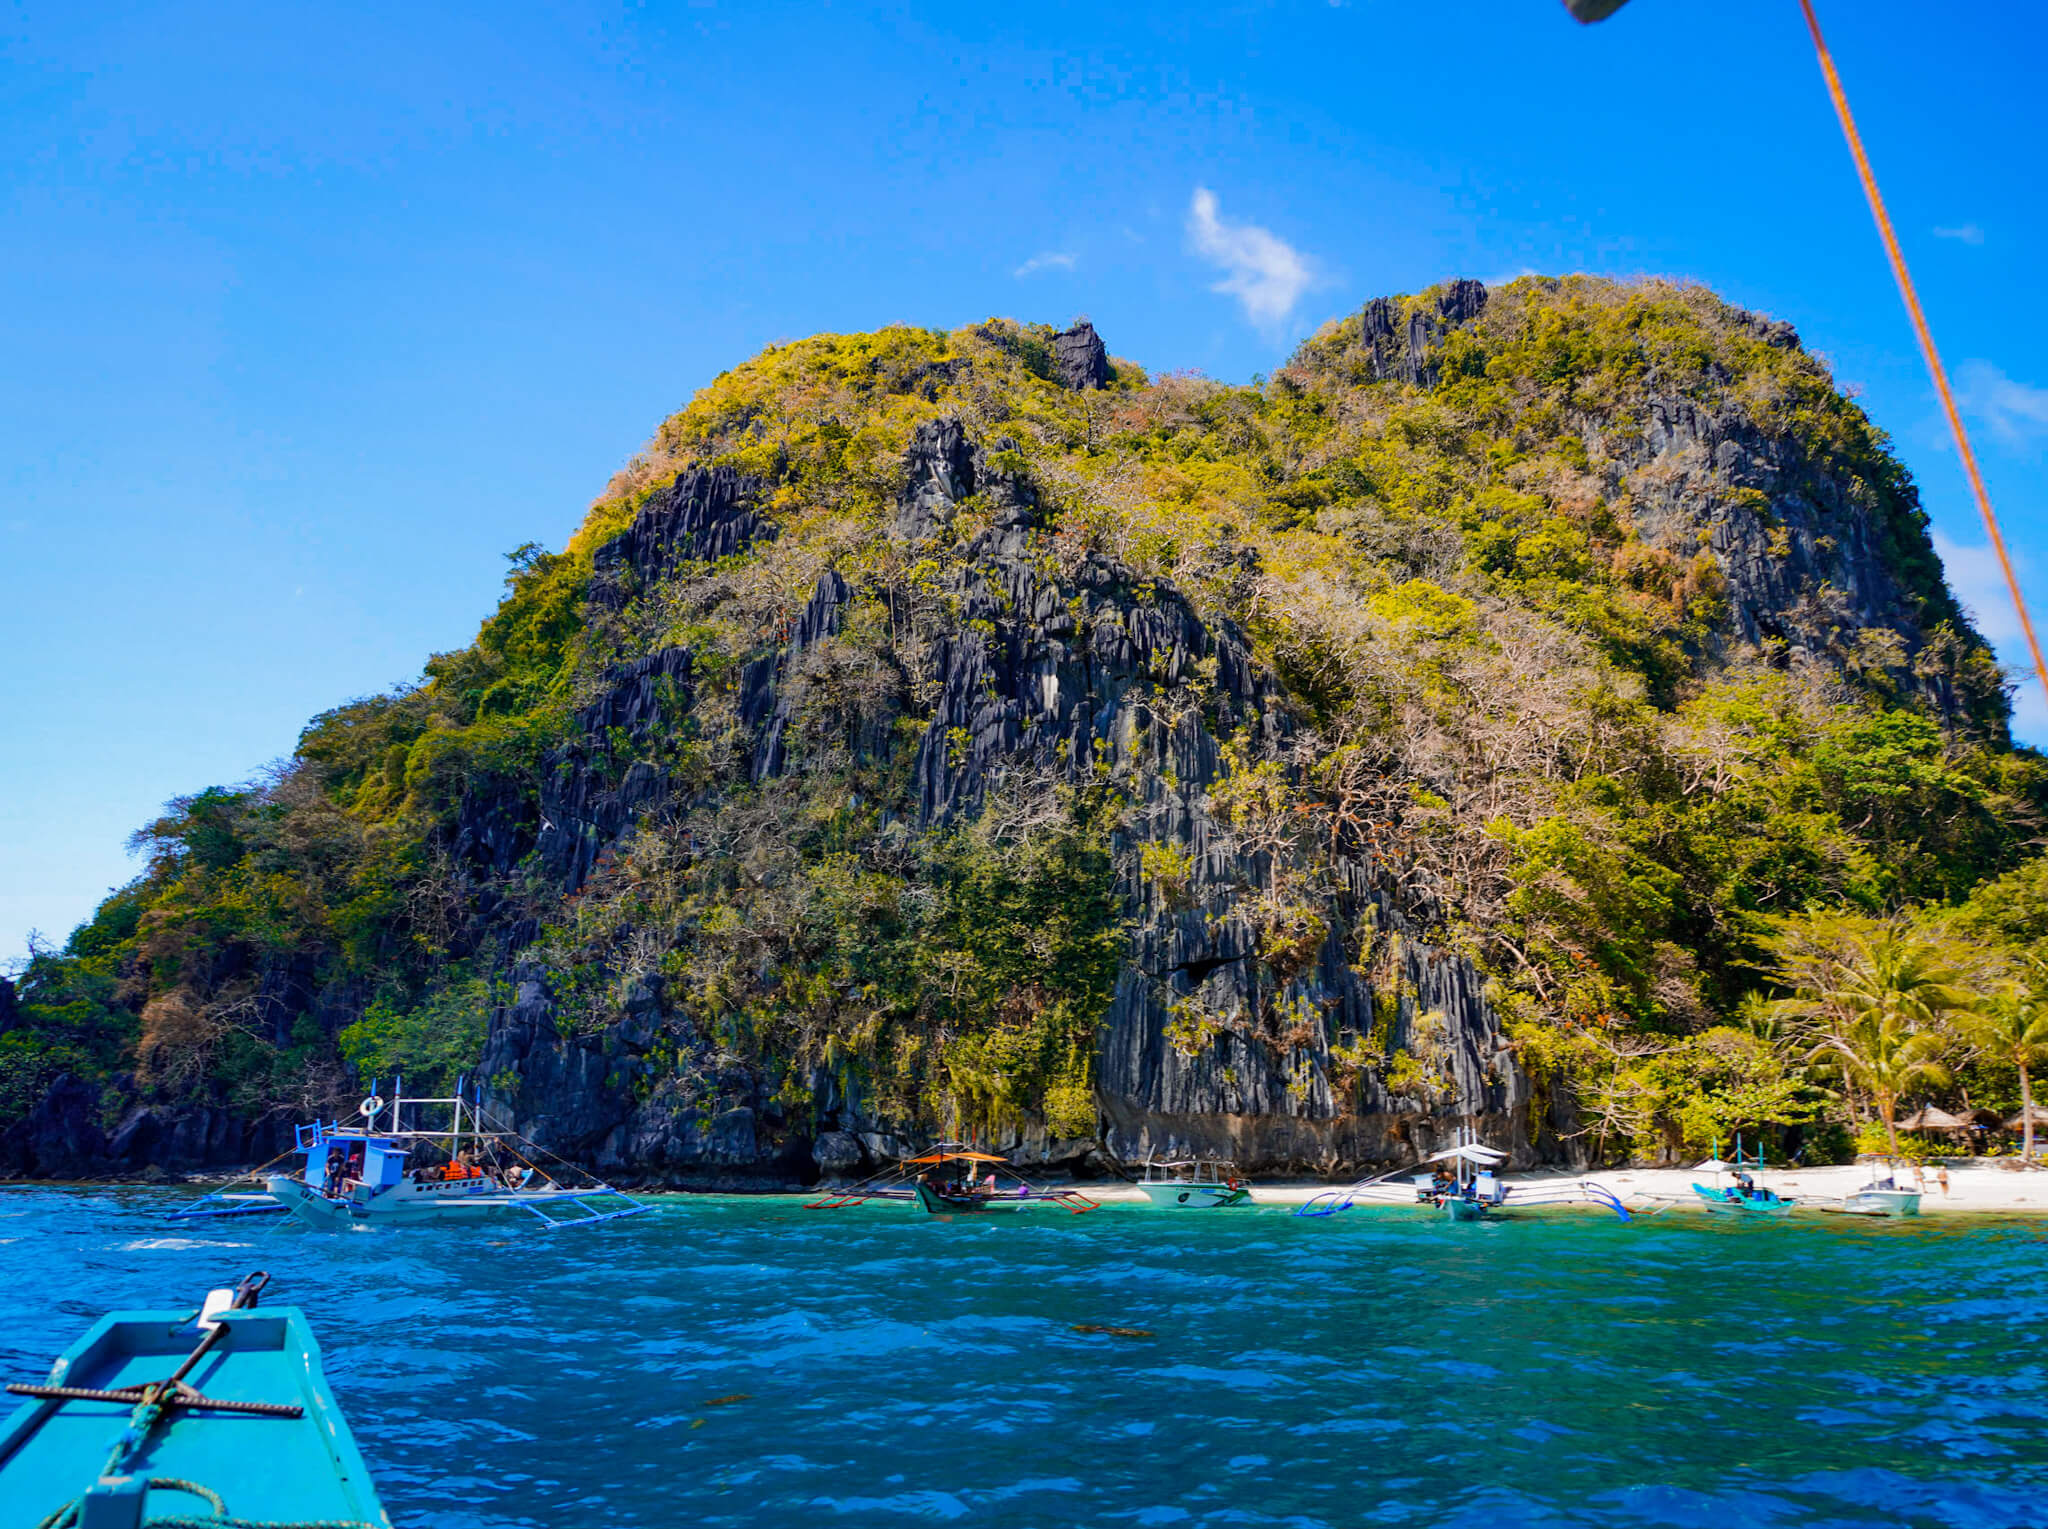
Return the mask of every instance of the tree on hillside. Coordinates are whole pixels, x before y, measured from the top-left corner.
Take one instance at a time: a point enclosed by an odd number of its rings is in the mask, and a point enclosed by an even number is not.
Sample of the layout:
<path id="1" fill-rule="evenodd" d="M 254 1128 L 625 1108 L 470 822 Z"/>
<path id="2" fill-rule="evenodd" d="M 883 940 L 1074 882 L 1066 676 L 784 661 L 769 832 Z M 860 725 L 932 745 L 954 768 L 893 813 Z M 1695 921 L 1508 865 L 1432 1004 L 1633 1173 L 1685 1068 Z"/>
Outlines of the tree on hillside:
<path id="1" fill-rule="evenodd" d="M 2029 1070 L 2048 1061 L 2048 953 L 2035 953 L 2025 961 L 2022 976 L 1990 995 L 1968 1013 L 1964 1025 L 1965 1034 L 1988 1055 L 2016 1067 L 2019 1079 L 2023 1128 L 2023 1160 L 2031 1164 L 2034 1152 L 2033 1110 Z"/>
<path id="2" fill-rule="evenodd" d="M 1889 1152 L 1898 1154 L 1895 1120 L 1898 1100 L 1915 1086 L 1946 1084 L 1949 1074 L 1940 1059 L 1946 1022 L 1972 1008 L 1959 954 L 1943 936 L 1902 916 L 1880 919 L 1863 915 L 1830 913 L 1780 921 L 1763 942 L 1772 959 L 1766 971 L 1789 992 L 1772 1007 L 1799 1024 L 1809 1048 L 1808 1061 L 1840 1066 L 1849 1082 L 1872 1099 L 1886 1128 Z"/>

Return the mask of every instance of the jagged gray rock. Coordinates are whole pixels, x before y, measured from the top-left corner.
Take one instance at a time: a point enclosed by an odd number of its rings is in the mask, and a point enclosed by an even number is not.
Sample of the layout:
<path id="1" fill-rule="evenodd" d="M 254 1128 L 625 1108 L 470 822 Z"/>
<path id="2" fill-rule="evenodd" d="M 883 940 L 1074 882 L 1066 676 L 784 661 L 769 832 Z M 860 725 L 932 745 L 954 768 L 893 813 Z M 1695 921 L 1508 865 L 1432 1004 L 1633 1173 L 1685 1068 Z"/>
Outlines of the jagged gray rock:
<path id="1" fill-rule="evenodd" d="M 1113 377 L 1105 346 L 1089 320 L 1081 318 L 1069 329 L 1056 335 L 1053 344 L 1056 364 L 1063 384 L 1074 392 L 1105 388 Z"/>
<path id="2" fill-rule="evenodd" d="M 1489 295 L 1483 282 L 1459 278 L 1437 290 L 1433 311 L 1418 305 L 1403 318 L 1400 300 L 1380 297 L 1369 302 L 1360 314 L 1360 337 L 1365 372 L 1374 380 L 1396 379 L 1414 386 L 1431 387 L 1437 379 L 1430 357 L 1431 347 L 1449 329 L 1471 321 L 1484 311 Z"/>

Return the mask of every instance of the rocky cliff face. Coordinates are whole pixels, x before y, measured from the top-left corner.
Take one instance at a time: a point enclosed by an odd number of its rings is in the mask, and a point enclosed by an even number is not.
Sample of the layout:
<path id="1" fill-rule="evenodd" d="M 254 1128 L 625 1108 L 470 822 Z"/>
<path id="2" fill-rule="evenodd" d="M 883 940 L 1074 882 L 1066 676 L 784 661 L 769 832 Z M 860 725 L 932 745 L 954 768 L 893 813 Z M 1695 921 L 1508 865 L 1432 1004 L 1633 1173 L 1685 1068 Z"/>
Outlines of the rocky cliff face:
<path id="1" fill-rule="evenodd" d="M 1146 888 L 1129 855 L 1117 892 L 1129 915 L 1128 958 L 1100 1027 L 1098 1076 L 1105 1123 L 1098 1142 L 1020 1133 L 1026 1154 L 1075 1163 L 1099 1146 L 1123 1161 L 1173 1149 L 1222 1154 L 1256 1166 L 1323 1167 L 1396 1157 L 1469 1125 L 1528 1154 L 1528 1091 L 1472 964 L 1418 941 L 1363 865 L 1344 865 L 1309 911 L 1328 931 L 1290 969 L 1275 971 L 1247 905 L 1273 884 L 1271 854 L 1245 853 L 1206 805 L 1228 737 L 1277 754 L 1293 732 L 1285 699 L 1237 629 L 1206 622 L 1184 597 L 1098 552 L 1055 572 L 1037 549 L 1037 497 L 1030 483 L 990 465 L 1012 442 L 978 443 L 959 417 L 921 424 L 905 456 L 891 534 L 910 551 L 944 558 L 948 619 L 930 625 L 915 680 L 935 696 L 914 742 L 905 737 L 918 829 L 976 814 L 1001 775 L 1077 784 L 1100 774 L 1128 782 L 1146 839 L 1187 852 L 1193 871 L 1171 901 Z M 698 1027 L 650 982 L 629 998 L 624 1021 L 599 1033 L 564 1037 L 542 968 L 520 967 L 515 1002 L 495 1015 L 481 1071 L 503 1081 L 494 1103 L 542 1143 L 614 1174 L 727 1181 L 754 1175 L 780 1180 L 855 1164 L 846 1143 L 864 1143 L 870 1159 L 909 1137 L 904 1120 L 872 1116 L 826 1077 L 813 1130 L 842 1161 L 819 1163 L 747 1069 L 719 1071 Z M 538 857 L 573 890 L 598 858 L 674 795 L 665 771 L 636 762 L 615 790 L 597 788 L 578 761 L 615 727 L 651 748 L 656 728 L 688 725 L 688 684 L 670 690 L 668 711 L 648 700 L 652 675 L 688 676 L 689 654 L 672 648 L 611 672 L 612 688 L 578 713 L 587 740 L 550 755 Z M 756 782 L 781 773 L 795 677 L 808 656 L 833 645 L 852 592 L 844 576 L 826 569 L 779 652 L 753 661 L 737 686 L 742 753 Z M 676 514 L 677 497 L 704 496 L 707 480 L 690 474 L 597 554 L 599 599 L 686 561 L 703 516 Z M 1423 1016 L 1434 1078 L 1428 1091 L 1399 1098 L 1373 1077 L 1356 1098 L 1332 1053 L 1377 1031 L 1381 1047 L 1411 1049 Z M 678 1042 L 695 1049 L 702 1088 L 645 1099 L 631 1085 L 637 1071 Z M 1174 1011 L 1191 1005 L 1229 1020 L 1212 1043 L 1187 1053 L 1168 1041 Z M 753 524 L 749 502 L 765 485 L 722 484 L 723 525 Z M 972 503 L 981 526 L 943 549 L 933 546 Z M 870 727 L 854 748 L 887 751 L 890 729 Z M 1202 705 L 1167 708 L 1200 684 Z"/>
<path id="2" fill-rule="evenodd" d="M 625 1182 L 782 1184 L 847 1173 L 950 1128 L 1089 1172 L 1168 1150 L 1230 1156 L 1254 1172 L 1392 1163 L 1474 1128 L 1525 1163 L 1585 1154 L 1571 1090 L 1535 1073 L 1539 1034 L 1698 1025 L 1705 944 L 1689 950 L 1684 897 L 1648 931 L 1571 942 L 1587 919 L 1619 919 L 1595 855 L 1641 854 L 1614 793 L 1662 791 L 1698 732 L 1684 708 L 1720 683 L 1778 684 L 1820 722 L 1868 693 L 2003 744 L 1995 683 L 1941 583 L 1906 479 L 1835 400 L 1834 435 L 1786 421 L 1825 388 L 1788 329 L 1710 303 L 1595 285 L 1517 284 L 1511 300 L 1464 280 L 1412 299 L 1380 299 L 1312 341 L 1264 394 L 1141 376 L 1111 361 L 1094 327 L 805 342 L 722 381 L 665 429 L 645 486 L 601 503 L 579 549 L 529 575 L 463 668 L 438 659 L 437 685 L 308 736 L 304 777 L 349 814 L 419 835 L 387 905 L 368 967 L 315 940 L 216 982 L 279 1055 L 476 973 L 495 983 L 477 1077 L 516 1128 Z M 267 1155 L 282 1120 L 124 1080 L 61 1079 L 0 1137 L 0 1168 L 57 1174 L 152 1162 L 189 1167 Z M 1110 912 L 1083 931 L 1048 932 L 1043 981 L 945 911 L 969 894 L 1024 900 L 1016 849 L 1065 835 L 1080 848 L 1057 864 Z M 573 624 L 517 732 L 481 703 L 538 639 Z M 926 982 L 984 994 L 985 1007 L 924 1007 L 902 969 L 923 960 Z M 1106 976 L 1073 953 L 1106 936 L 1116 948 Z M 1660 325 L 1686 340 L 1663 352 L 1634 338 Z M 399 980 L 393 951 L 433 948 Z"/>

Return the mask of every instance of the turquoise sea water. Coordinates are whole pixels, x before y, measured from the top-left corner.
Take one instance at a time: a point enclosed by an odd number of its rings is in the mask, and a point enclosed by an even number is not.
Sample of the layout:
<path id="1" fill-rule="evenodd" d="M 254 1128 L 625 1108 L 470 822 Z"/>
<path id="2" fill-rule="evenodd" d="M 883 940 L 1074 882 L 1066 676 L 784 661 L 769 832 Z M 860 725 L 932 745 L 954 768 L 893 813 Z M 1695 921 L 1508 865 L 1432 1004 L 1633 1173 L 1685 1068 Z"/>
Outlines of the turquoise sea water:
<path id="1" fill-rule="evenodd" d="M 175 1191 L 0 1190 L 0 1372 L 31 1379 L 99 1313 L 114 1306 L 179 1306 L 257 1266 L 273 1272 L 271 1299 L 305 1308 L 324 1346 L 328 1372 L 399 1529 L 661 1525 L 1306 1525 L 2037 1526 L 2048 1516 L 2048 1225 L 1985 1218 L 1749 1225 L 1674 1214 L 1632 1226 L 1580 1213 L 1473 1226 L 1394 1209 L 1308 1222 L 1275 1207 L 1192 1213 L 1127 1207 L 946 1222 L 896 1207 L 816 1214 L 792 1199 L 667 1198 L 654 1214 L 592 1230 L 314 1232 L 271 1222 L 171 1227 L 160 1220 Z"/>

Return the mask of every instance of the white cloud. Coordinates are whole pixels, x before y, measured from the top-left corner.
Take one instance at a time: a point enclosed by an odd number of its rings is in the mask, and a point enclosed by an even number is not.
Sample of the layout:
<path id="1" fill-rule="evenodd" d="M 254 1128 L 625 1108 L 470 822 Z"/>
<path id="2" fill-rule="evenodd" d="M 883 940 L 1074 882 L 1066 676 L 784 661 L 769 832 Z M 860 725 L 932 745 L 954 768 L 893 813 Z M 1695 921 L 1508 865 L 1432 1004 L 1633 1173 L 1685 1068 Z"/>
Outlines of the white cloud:
<path id="1" fill-rule="evenodd" d="M 2026 647 L 2010 593 L 1992 548 L 1987 544 L 1969 545 L 1958 543 L 1937 529 L 1932 534 L 1933 544 L 1944 565 L 1949 586 L 1966 609 L 1980 634 L 1994 647 L 2014 686 L 2012 727 L 2016 739 L 2039 746 L 2048 746 L 2048 703 Z M 2019 571 L 2024 592 L 2031 581 L 2023 558 Z"/>
<path id="2" fill-rule="evenodd" d="M 1937 529 L 1932 534 L 1933 545 L 1945 568 L 1950 588 L 1969 612 L 1978 630 L 1995 648 L 2020 643 L 2022 637 L 2010 594 L 1992 548 L 1988 544 L 1966 545 L 1955 541 Z"/>
<path id="3" fill-rule="evenodd" d="M 1064 252 L 1043 252 L 1028 259 L 1014 270 L 1013 275 L 1018 278 L 1028 277 L 1040 271 L 1053 269 L 1071 271 L 1076 267 L 1078 258 L 1076 254 Z"/>
<path id="4" fill-rule="evenodd" d="M 1987 422 L 1993 433 L 2012 446 L 2025 444 L 2048 433 L 2048 390 L 2013 380 L 1994 364 L 1980 359 L 1966 362 L 1958 369 L 1959 401 L 1964 411 Z"/>
<path id="5" fill-rule="evenodd" d="M 2039 747 L 2048 746 L 2048 703 L 2038 678 L 2029 666 L 2013 665 L 2014 676 L 2019 687 L 2013 698 L 2012 731 L 2017 740 Z"/>
<path id="6" fill-rule="evenodd" d="M 1935 227 L 1932 231 L 1935 237 L 1950 240 L 1954 240 L 1972 246 L 1981 246 L 1985 241 L 1984 231 L 1972 222 L 1953 227 Z"/>
<path id="7" fill-rule="evenodd" d="M 1266 229 L 1255 225 L 1228 223 L 1221 218 L 1216 194 L 1199 186 L 1194 192 L 1187 221 L 1188 236 L 1195 252 L 1227 273 L 1210 290 L 1238 297 L 1248 318 L 1263 329 L 1278 330 L 1291 314 L 1298 300 L 1316 282 L 1316 267 L 1309 258 Z"/>

